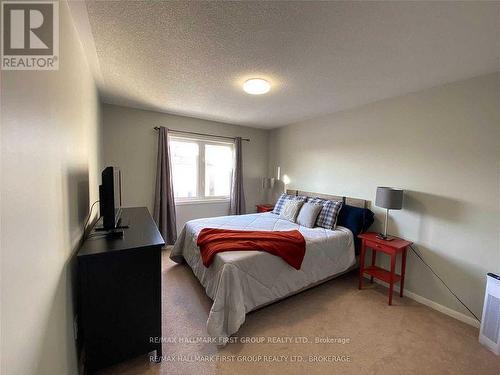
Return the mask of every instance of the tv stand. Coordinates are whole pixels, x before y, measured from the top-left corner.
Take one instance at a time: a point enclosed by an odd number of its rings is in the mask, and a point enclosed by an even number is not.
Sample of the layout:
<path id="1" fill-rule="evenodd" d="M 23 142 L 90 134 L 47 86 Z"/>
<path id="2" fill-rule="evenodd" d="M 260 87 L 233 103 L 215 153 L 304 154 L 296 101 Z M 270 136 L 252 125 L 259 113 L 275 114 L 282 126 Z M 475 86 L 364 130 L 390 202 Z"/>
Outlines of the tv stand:
<path id="1" fill-rule="evenodd" d="M 164 241 L 146 207 L 124 208 L 122 212 L 124 223 L 129 223 L 130 227 L 123 229 L 124 237 L 89 236 L 78 252 L 78 329 L 84 355 L 85 373 L 92 373 L 97 370 L 156 350 L 156 358 L 161 359 L 162 353 L 161 341 L 155 341 L 150 338 L 161 338 L 161 249 L 164 245 Z"/>

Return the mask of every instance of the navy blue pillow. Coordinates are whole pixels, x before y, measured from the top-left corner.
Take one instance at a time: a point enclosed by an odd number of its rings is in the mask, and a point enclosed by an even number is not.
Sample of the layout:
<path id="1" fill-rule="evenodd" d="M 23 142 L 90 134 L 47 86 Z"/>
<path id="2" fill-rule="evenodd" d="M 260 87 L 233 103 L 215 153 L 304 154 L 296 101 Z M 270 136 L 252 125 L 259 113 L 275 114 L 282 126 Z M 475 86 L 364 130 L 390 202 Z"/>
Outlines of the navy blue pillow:
<path id="1" fill-rule="evenodd" d="M 369 227 L 373 224 L 374 220 L 374 214 L 371 210 L 348 205 L 344 204 L 341 209 L 338 218 L 337 225 L 345 227 L 352 231 L 354 237 L 356 252 L 357 253 L 359 249 L 359 239 L 356 237 L 361 233 L 367 231 Z"/>

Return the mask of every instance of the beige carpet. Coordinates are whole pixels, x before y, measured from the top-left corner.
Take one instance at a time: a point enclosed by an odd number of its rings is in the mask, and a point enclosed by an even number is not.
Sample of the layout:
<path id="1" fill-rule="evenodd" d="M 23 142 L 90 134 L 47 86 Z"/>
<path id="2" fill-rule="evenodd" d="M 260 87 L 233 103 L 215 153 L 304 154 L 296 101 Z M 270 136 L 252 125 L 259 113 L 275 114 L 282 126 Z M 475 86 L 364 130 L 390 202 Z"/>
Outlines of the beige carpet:
<path id="1" fill-rule="evenodd" d="M 395 297 L 393 306 L 387 306 L 387 289 L 367 283 L 366 289 L 359 291 L 357 287 L 357 277 L 355 273 L 350 273 L 280 302 L 249 314 L 239 332 L 239 338 L 268 339 L 290 337 L 294 340 L 309 340 L 308 344 L 284 343 L 232 343 L 221 349 L 210 343 L 167 343 L 163 345 L 164 355 L 172 356 L 160 364 L 150 363 L 146 355 L 105 370 L 103 374 L 338 374 L 500 374 L 500 359 L 481 346 L 477 341 L 478 330 L 406 298 Z M 163 337 L 172 339 L 206 337 L 205 325 L 211 302 L 189 268 L 184 265 L 177 265 L 170 261 L 166 250 L 163 257 Z M 329 343 L 315 343 L 315 337 L 330 337 L 345 342 Z M 221 359 L 207 362 L 211 355 L 220 355 Z M 204 363 L 196 359 L 196 355 L 206 355 Z"/>

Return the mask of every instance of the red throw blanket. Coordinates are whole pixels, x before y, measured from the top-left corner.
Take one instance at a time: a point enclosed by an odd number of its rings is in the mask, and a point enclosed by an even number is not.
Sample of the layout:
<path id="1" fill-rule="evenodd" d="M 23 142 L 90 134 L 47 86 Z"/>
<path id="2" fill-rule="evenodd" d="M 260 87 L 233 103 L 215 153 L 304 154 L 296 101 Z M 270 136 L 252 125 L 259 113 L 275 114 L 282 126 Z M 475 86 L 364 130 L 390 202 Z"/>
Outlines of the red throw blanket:
<path id="1" fill-rule="evenodd" d="M 305 241 L 303 236 L 298 230 L 284 231 L 252 231 L 232 230 L 209 228 L 203 228 L 198 236 L 197 244 L 200 248 L 203 263 L 207 268 L 211 264 L 216 254 L 220 252 L 229 251 L 251 250 L 264 251 L 280 257 L 289 264 L 296 269 L 300 269 L 305 253 Z"/>

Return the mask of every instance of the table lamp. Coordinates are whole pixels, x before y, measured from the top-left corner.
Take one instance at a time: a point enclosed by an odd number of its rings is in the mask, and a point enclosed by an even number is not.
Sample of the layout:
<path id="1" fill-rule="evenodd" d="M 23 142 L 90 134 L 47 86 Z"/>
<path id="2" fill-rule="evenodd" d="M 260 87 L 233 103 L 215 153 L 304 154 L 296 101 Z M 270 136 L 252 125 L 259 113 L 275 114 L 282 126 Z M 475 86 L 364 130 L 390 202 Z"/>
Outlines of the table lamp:
<path id="1" fill-rule="evenodd" d="M 384 240 L 389 241 L 393 239 L 387 236 L 388 219 L 389 210 L 394 209 L 398 210 L 402 208 L 403 198 L 403 190 L 390 188 L 391 187 L 377 187 L 376 196 L 376 206 L 381 207 L 386 209 L 384 229 L 384 233 L 379 233 L 377 237 Z"/>
<path id="2" fill-rule="evenodd" d="M 273 189 L 275 182 L 275 178 L 263 177 L 262 180 L 262 187 L 264 195 L 264 199 L 267 201 L 269 198 L 269 192 L 272 188 Z"/>
<path id="3" fill-rule="evenodd" d="M 275 179 L 276 178 L 263 177 L 262 180 L 262 188 L 265 189 L 270 189 L 274 187 Z"/>

